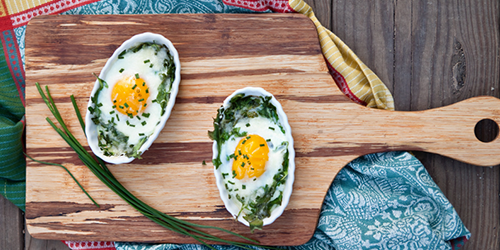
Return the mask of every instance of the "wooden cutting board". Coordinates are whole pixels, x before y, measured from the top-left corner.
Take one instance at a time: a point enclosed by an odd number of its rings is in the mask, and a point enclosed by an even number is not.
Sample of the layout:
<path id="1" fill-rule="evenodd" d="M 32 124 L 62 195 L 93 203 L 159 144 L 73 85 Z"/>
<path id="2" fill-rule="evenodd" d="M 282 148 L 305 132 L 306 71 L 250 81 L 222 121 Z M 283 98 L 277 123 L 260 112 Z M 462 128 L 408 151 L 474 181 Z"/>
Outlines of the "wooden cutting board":
<path id="1" fill-rule="evenodd" d="M 268 245 L 298 245 L 307 242 L 314 232 L 324 197 L 335 176 L 348 162 L 364 154 L 394 150 L 419 150 L 437 153 L 470 163 L 485 166 L 500 164 L 500 143 L 497 139 L 488 143 L 481 142 L 474 136 L 474 126 L 484 117 L 500 123 L 500 101 L 492 97 L 478 97 L 439 109 L 415 112 L 395 112 L 365 108 L 352 102 L 341 93 L 329 74 L 322 55 L 315 27 L 308 18 L 300 14 L 286 14 L 218 15 L 201 15 L 44 16 L 35 18 L 29 23 L 26 33 L 26 145 L 28 154 L 37 159 L 64 164 L 102 207 L 95 207 L 60 167 L 43 165 L 27 160 L 26 223 L 31 236 L 44 239 L 192 243 L 196 241 L 166 230 L 142 216 L 105 186 L 78 160 L 77 156 L 44 120 L 51 115 L 34 86 L 35 81 L 48 86 L 69 128 L 83 145 L 88 145 L 71 106 L 69 95 L 75 95 L 80 111 L 84 113 L 95 79 L 91 73 L 99 74 L 107 59 L 120 44 L 135 34 L 146 32 L 159 33 L 171 40 L 180 54 L 182 80 L 176 103 L 171 116 L 159 137 L 143 157 L 128 164 L 108 166 L 119 181 L 139 198 L 161 211 L 197 223 L 220 226 L 248 236 Z M 247 227 L 235 221 L 225 209 L 216 186 L 211 162 L 212 142 L 207 136 L 207 131 L 212 129 L 212 119 L 225 98 L 234 91 L 247 86 L 263 87 L 278 99 L 289 119 L 296 148 L 296 167 L 294 189 L 289 205 L 282 216 L 263 230 L 251 234 Z M 227 239 L 236 239 L 218 232 L 211 232 Z"/>

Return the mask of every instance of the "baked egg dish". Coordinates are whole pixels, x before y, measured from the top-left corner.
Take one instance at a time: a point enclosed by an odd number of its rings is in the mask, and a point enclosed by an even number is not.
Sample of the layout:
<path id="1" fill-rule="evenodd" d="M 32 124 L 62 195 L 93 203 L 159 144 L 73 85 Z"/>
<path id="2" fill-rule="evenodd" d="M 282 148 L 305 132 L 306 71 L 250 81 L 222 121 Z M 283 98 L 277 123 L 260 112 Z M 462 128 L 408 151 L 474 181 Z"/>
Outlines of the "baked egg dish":
<path id="1" fill-rule="evenodd" d="M 107 62 L 97 79 L 89 101 L 86 117 L 86 133 L 89 145 L 95 155 L 107 162 L 116 164 L 131 162 L 134 158 L 139 158 L 151 145 L 165 125 L 175 101 L 180 80 L 180 65 L 177 52 L 170 41 L 161 35 L 150 33 L 144 33 L 135 36 L 125 42 L 118 48 Z"/>
<path id="2" fill-rule="evenodd" d="M 293 140 L 287 118 L 280 104 L 272 95 L 261 88 L 248 87 L 235 92 L 225 100 L 214 121 L 214 130 L 209 132 L 209 137 L 214 140 L 213 149 L 213 161 L 216 180 L 219 191 L 226 208 L 236 219 L 249 227 L 253 231 L 271 223 L 282 214 L 288 203 L 292 190 L 295 165 L 294 161 L 295 155 L 293 147 Z"/>

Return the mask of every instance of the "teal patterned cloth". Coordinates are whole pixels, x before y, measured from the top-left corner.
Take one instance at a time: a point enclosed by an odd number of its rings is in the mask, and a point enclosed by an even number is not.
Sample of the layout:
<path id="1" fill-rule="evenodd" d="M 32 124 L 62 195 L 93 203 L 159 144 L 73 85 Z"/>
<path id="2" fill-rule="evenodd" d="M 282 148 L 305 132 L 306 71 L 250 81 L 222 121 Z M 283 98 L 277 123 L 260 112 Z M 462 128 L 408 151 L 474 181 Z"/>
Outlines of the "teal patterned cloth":
<path id="1" fill-rule="evenodd" d="M 322 209 L 317 228 L 312 239 L 303 246 L 283 247 L 285 249 L 430 249 L 458 249 L 471 235 L 465 227 L 453 207 L 433 181 L 423 165 L 413 156 L 406 152 L 391 152 L 363 156 L 353 161 L 340 171 L 327 193 Z M 103 0 L 62 13 L 67 15 L 76 14 L 147 14 L 170 13 L 247 13 L 252 11 L 246 9 L 225 5 L 221 0 L 201 0 L 197 1 L 185 0 Z M 151 244 L 125 243 L 115 242 L 117 250 L 129 250 L 206 249 L 200 245 Z M 22 57 L 24 60 L 24 44 L 25 26 L 15 30 Z M 218 249 L 237 249 L 231 246 L 214 246 Z"/>

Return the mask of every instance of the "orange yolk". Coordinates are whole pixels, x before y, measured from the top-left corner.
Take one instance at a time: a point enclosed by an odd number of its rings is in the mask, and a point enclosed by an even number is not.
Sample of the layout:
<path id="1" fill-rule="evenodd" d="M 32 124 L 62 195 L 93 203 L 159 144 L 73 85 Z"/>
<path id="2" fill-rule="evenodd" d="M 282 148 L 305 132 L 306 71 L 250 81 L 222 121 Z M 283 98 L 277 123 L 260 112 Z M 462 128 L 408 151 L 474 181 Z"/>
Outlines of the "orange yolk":
<path id="1" fill-rule="evenodd" d="M 111 97 L 114 107 L 118 111 L 125 115 L 130 115 L 134 116 L 143 112 L 142 111 L 146 109 L 146 104 L 149 97 L 149 91 L 148 86 L 142 78 L 136 78 L 136 76 L 128 76 L 120 79 L 114 86 L 112 90 Z"/>
<path id="2" fill-rule="evenodd" d="M 250 178 L 258 177 L 262 175 L 265 171 L 265 166 L 268 159 L 269 148 L 265 139 L 258 135 L 250 135 L 241 139 L 236 148 L 234 154 L 236 159 L 234 160 L 232 169 L 236 175 L 235 177 L 238 179 L 243 179 L 246 175 Z"/>

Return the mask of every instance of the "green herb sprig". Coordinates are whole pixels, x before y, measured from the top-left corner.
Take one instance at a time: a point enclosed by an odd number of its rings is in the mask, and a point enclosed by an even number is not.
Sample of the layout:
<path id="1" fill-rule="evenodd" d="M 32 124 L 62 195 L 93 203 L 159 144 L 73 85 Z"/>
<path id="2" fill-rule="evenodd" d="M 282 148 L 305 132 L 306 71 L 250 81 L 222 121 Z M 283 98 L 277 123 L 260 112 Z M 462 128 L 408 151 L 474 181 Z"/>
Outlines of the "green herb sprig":
<path id="1" fill-rule="evenodd" d="M 114 176 L 103 161 L 97 156 L 97 160 L 88 152 L 84 148 L 67 128 L 50 94 L 48 87 L 45 85 L 45 94 L 39 84 L 35 83 L 39 93 L 56 120 L 60 124 L 61 128 L 57 127 L 48 116 L 46 119 L 51 126 L 68 144 L 77 154 L 79 158 L 92 172 L 101 181 L 131 206 L 139 212 L 154 222 L 168 229 L 183 235 L 191 237 L 211 249 L 216 249 L 208 244 L 204 241 L 212 241 L 235 245 L 247 249 L 252 249 L 247 246 L 259 246 L 257 241 L 225 229 L 218 227 L 191 223 L 174 217 L 161 212 L 148 205 L 136 197 L 125 188 Z M 199 229 L 215 229 L 238 237 L 252 243 L 245 243 L 227 240 L 212 235 Z M 83 131 L 85 131 L 85 126 L 79 110 L 76 105 L 74 97 L 71 99 Z"/>

